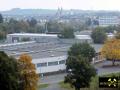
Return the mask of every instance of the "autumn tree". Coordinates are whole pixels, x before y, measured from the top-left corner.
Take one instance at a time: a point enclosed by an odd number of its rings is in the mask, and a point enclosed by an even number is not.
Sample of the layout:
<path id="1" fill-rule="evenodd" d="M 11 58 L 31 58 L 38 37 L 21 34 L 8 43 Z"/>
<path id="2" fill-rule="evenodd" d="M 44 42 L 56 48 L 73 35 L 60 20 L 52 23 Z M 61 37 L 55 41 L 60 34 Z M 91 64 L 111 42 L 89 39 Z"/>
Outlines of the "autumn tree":
<path id="1" fill-rule="evenodd" d="M 18 64 L 20 74 L 21 82 L 22 82 L 21 85 L 21 90 L 36 90 L 37 88 L 38 79 L 38 75 L 36 74 L 36 70 L 35 66 L 32 62 L 32 58 L 28 55 L 26 54 L 22 54 L 19 59 L 18 61 L 19 65 Z"/>
<path id="2" fill-rule="evenodd" d="M 102 56 L 108 60 L 113 62 L 111 63 L 114 65 L 115 65 L 115 61 L 120 61 L 120 39 L 111 39 L 107 41 L 106 41 L 103 47 L 102 48 L 101 53 L 102 51 Z"/>

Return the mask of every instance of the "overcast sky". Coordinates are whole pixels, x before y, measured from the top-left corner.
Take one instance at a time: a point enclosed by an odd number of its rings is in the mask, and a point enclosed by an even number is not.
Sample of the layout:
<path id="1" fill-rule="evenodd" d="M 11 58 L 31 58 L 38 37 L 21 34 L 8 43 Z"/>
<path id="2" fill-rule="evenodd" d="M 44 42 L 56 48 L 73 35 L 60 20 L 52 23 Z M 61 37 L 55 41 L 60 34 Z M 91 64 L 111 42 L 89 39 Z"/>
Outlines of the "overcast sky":
<path id="1" fill-rule="evenodd" d="M 57 9 L 58 7 L 62 7 L 64 9 L 76 9 L 91 10 L 119 10 L 120 12 L 120 0 L 0 0 L 0 11 L 7 10 L 9 10 L 13 8 L 24 8 L 22 9 L 26 8 L 24 9 L 29 8 L 38 9 L 42 8 L 49 9 Z"/>

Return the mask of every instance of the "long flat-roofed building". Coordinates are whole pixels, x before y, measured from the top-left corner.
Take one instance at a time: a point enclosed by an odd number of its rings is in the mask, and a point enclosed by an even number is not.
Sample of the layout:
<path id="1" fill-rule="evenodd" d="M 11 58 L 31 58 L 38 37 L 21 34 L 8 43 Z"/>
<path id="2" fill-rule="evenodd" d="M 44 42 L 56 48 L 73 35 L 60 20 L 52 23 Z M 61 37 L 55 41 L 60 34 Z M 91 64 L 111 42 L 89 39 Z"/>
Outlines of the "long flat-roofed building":
<path id="1" fill-rule="evenodd" d="M 7 37 L 7 42 L 10 43 L 14 43 L 23 41 L 23 39 L 28 39 L 30 41 L 35 41 L 41 43 L 46 43 L 50 42 L 59 43 L 72 43 L 81 42 L 85 42 L 92 43 L 92 39 L 91 39 L 90 35 L 75 35 L 75 38 L 73 39 L 61 39 L 57 37 L 57 34 L 42 34 L 28 33 L 14 33 L 12 34 L 8 34 Z"/>
<path id="2" fill-rule="evenodd" d="M 56 43 L 50 42 L 52 43 L 45 43 L 29 42 L 25 42 L 23 43 L 16 43 L 10 44 L 0 45 L 0 50 L 5 52 L 6 53 L 10 56 L 12 56 L 16 58 L 19 58 L 20 55 L 24 53 L 25 53 L 31 56 L 32 58 L 32 62 L 35 64 L 37 73 L 40 74 L 47 74 L 49 73 L 65 71 L 66 67 L 65 63 L 66 63 L 67 56 L 67 52 L 72 45 L 72 44 Z M 98 52 L 101 47 L 101 45 L 91 45 L 96 48 L 94 49 Z"/>
<path id="3" fill-rule="evenodd" d="M 38 40 L 42 42 L 47 42 L 52 40 L 52 41 L 56 40 L 57 36 L 58 35 L 52 34 L 43 34 L 29 33 L 15 33 L 11 34 L 8 34 L 7 37 L 7 42 L 10 43 L 20 42 L 24 39 L 26 38 L 30 40 L 31 41 L 38 41 Z"/>

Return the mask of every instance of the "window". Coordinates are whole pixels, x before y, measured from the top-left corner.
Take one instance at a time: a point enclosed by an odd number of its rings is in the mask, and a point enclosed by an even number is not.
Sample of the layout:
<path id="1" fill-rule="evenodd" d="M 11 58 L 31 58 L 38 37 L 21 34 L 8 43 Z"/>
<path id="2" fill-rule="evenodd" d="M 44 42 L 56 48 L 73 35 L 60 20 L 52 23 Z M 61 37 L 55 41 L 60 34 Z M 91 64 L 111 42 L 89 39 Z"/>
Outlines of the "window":
<path id="1" fill-rule="evenodd" d="M 60 62 L 59 60 L 59 64 L 65 64 L 65 60 L 61 60 Z"/>
<path id="2" fill-rule="evenodd" d="M 38 62 L 37 67 L 46 67 L 47 66 L 47 62 L 45 63 L 39 63 Z"/>
<path id="3" fill-rule="evenodd" d="M 58 65 L 58 61 L 54 61 L 56 62 L 48 62 L 48 66 Z"/>

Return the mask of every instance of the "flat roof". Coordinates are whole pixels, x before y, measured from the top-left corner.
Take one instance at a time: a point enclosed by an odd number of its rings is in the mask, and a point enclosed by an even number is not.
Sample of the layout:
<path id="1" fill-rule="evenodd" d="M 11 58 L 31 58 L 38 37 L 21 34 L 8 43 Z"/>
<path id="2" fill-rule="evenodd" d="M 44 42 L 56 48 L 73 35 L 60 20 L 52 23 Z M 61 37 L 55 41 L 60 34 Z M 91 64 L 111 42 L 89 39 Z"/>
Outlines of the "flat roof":
<path id="1" fill-rule="evenodd" d="M 57 37 L 57 34 L 44 34 L 32 33 L 15 33 L 11 34 L 7 34 L 10 36 L 46 36 Z"/>
<path id="2" fill-rule="evenodd" d="M 90 35 L 76 35 L 76 39 L 90 39 L 91 41 L 92 37 L 91 39 Z"/>
<path id="3" fill-rule="evenodd" d="M 26 53 L 30 55 L 30 57 L 31 55 L 33 59 L 37 59 L 48 58 L 58 57 L 62 56 L 66 56 L 67 54 L 68 49 L 73 45 L 71 44 L 55 43 L 37 43 L 35 42 L 31 44 L 25 44 L 13 46 L 9 46 L 3 47 L 5 48 L 0 47 L 0 51 L 5 51 L 8 55 L 18 58 L 22 53 Z M 102 44 L 91 44 L 92 47 L 94 47 L 96 52 L 99 52 L 102 46 Z"/>
<path id="4" fill-rule="evenodd" d="M 44 34 L 32 33 L 15 33 L 11 34 L 8 34 L 8 36 L 27 36 L 31 37 L 32 36 L 37 36 L 50 37 L 57 37 L 57 34 Z M 76 37 L 76 39 L 91 39 L 90 35 L 75 35 Z"/>

